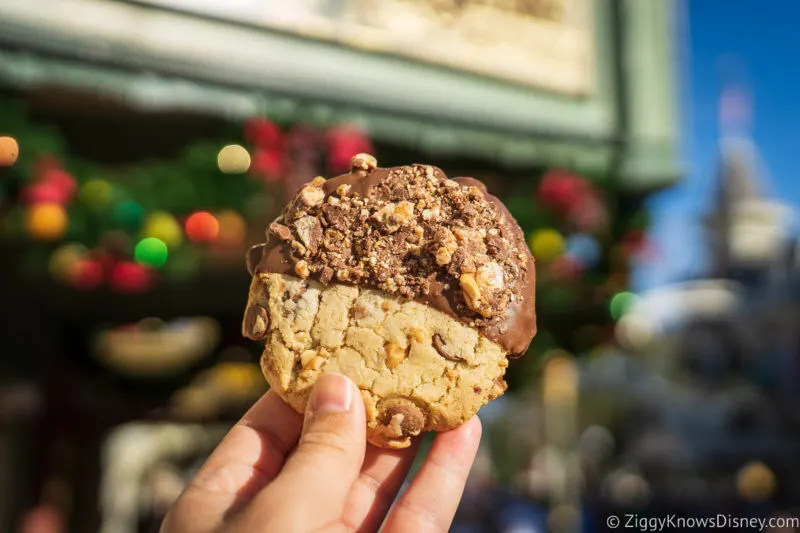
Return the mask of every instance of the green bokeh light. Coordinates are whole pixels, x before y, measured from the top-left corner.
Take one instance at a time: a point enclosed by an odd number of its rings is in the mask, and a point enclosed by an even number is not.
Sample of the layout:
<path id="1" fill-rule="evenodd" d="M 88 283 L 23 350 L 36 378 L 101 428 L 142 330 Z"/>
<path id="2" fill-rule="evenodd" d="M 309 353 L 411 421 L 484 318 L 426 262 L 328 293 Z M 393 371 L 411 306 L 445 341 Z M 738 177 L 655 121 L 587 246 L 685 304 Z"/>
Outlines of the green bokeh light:
<path id="1" fill-rule="evenodd" d="M 160 268 L 167 262 L 168 256 L 168 249 L 166 244 L 159 239 L 153 237 L 149 237 L 143 239 L 137 243 L 134 253 L 135 260 L 140 264 Z"/>
<path id="2" fill-rule="evenodd" d="M 127 230 L 132 231 L 138 230 L 141 225 L 143 217 L 143 210 L 141 206 L 135 202 L 131 201 L 122 201 L 114 207 L 112 216 L 115 222 L 121 227 Z"/>
<path id="3" fill-rule="evenodd" d="M 630 292 L 621 292 L 614 295 L 611 300 L 609 306 L 610 315 L 614 320 L 618 320 L 628 312 L 638 299 L 636 295 Z"/>

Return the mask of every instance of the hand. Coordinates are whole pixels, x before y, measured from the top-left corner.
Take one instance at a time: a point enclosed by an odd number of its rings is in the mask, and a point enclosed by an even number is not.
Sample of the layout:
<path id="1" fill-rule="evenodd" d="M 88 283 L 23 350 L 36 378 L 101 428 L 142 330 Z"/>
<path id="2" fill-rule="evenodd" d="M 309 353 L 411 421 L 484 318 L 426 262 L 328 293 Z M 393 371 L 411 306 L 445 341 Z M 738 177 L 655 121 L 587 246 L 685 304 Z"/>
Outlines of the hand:
<path id="1" fill-rule="evenodd" d="M 454 516 L 479 444 L 482 425 L 476 417 L 454 430 L 437 435 L 426 461 L 405 494 L 390 508 L 407 474 L 416 451 L 416 445 L 403 450 L 389 450 L 366 445 L 365 409 L 360 392 L 352 381 L 339 374 L 323 374 L 316 382 L 304 420 L 272 391 L 265 394 L 233 428 L 209 458 L 168 513 L 162 526 L 161 533 L 252 532 L 299 533 L 322 532 L 373 532 L 382 526 L 385 533 L 418 532 L 447 532 Z"/>

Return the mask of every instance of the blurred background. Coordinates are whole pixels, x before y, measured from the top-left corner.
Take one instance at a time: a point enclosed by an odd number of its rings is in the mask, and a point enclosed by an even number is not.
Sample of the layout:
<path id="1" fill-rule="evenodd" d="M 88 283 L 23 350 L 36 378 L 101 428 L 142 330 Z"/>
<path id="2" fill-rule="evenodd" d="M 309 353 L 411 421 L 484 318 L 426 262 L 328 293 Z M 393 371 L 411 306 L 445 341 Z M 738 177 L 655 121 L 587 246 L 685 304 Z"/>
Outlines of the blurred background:
<path id="1" fill-rule="evenodd" d="M 794 59 L 800 6 L 788 0 L 765 3 L 713 0 L 192 0 L 0 0 L 0 531 L 136 533 L 156 531 L 164 512 L 230 425 L 267 389 L 258 367 L 259 347 L 239 334 L 249 281 L 244 262 L 246 248 L 263 240 L 265 228 L 300 185 L 316 176 L 343 173 L 354 153 L 374 152 L 382 167 L 417 162 L 439 165 L 449 176 L 475 176 L 504 201 L 521 224 L 537 261 L 539 332 L 526 356 L 510 364 L 508 394 L 482 410 L 483 442 L 453 532 L 603 531 L 609 513 L 756 516 L 797 516 L 800 499 L 800 314 L 800 256 L 796 253 L 800 188 L 795 169 L 800 79 Z"/>

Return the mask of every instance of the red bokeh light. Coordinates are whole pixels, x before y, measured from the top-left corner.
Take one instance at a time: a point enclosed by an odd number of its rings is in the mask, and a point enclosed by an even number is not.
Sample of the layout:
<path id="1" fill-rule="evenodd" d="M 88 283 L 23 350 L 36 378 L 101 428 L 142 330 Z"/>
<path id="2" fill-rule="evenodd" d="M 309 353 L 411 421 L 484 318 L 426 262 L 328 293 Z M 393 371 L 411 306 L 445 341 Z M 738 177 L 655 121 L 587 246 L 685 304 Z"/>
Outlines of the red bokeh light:
<path id="1" fill-rule="evenodd" d="M 196 212 L 187 218 L 185 225 L 185 230 L 187 235 L 192 241 L 199 242 L 210 241 L 215 239 L 219 233 L 219 223 L 215 217 L 210 213 L 206 212 Z"/>

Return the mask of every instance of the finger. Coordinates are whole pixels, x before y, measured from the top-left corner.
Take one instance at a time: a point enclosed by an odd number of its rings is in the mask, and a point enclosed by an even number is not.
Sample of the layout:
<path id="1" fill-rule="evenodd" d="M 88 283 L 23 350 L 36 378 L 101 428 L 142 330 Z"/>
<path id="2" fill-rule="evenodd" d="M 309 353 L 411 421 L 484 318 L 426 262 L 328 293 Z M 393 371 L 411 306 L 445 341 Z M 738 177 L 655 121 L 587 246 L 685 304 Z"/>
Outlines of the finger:
<path id="1" fill-rule="evenodd" d="M 469 421 L 456 429 L 437 435 L 428 456 L 406 494 L 401 497 L 387 519 L 384 530 L 388 533 L 410 533 L 443 532 L 448 530 L 454 517 L 471 467 L 478 449 L 481 432 L 481 424 L 476 416 Z"/>
<path id="2" fill-rule="evenodd" d="M 326 373 L 317 379 L 309 401 L 302 435 L 295 451 L 287 460 L 281 472 L 270 485 L 259 494 L 245 512 L 239 522 L 242 530 L 256 531 L 263 526 L 263 517 L 268 514 L 281 523 L 270 523 L 273 531 L 301 531 L 312 530 L 340 521 L 346 499 L 363 463 L 366 445 L 366 425 L 363 401 L 356 385 L 342 374 Z"/>
<path id="3" fill-rule="evenodd" d="M 283 465 L 287 454 L 295 445 L 299 437 L 302 425 L 302 417 L 282 401 L 274 391 L 267 391 L 229 432 L 190 482 L 185 491 L 168 513 L 163 531 L 175 532 L 188 531 L 194 532 L 211 531 L 221 524 L 227 514 L 239 507 L 275 478 Z"/>
<path id="4" fill-rule="evenodd" d="M 368 445 L 363 467 L 350 492 L 342 518 L 343 522 L 354 531 L 376 531 L 393 502 L 407 475 L 418 449 L 419 441 L 415 440 L 409 448 L 398 450 L 390 450 Z"/>

